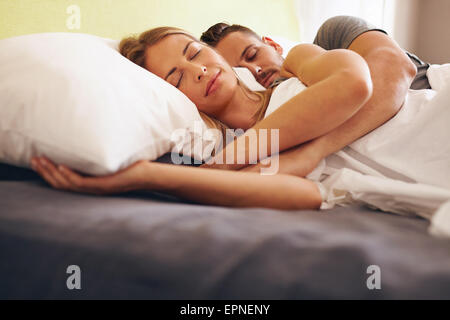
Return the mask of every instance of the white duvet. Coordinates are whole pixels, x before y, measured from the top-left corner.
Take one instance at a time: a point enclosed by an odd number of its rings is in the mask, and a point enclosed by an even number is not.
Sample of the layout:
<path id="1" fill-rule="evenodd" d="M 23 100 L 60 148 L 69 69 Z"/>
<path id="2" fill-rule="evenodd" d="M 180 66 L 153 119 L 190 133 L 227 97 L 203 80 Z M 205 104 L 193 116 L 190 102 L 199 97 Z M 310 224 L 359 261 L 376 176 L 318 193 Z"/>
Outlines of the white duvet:
<path id="1" fill-rule="evenodd" d="M 430 66 L 427 75 L 433 90 L 409 90 L 405 103 L 397 115 L 385 124 L 338 152 L 324 159 L 320 164 L 307 178 L 319 182 L 323 197 L 322 209 L 328 209 L 338 205 L 346 205 L 357 202 L 361 202 L 384 211 L 401 214 L 421 216 L 431 221 L 430 231 L 437 235 L 450 236 L 450 64 Z M 304 89 L 304 85 L 295 78 L 291 78 L 280 85 L 275 91 L 267 111 L 266 116 L 294 94 Z"/>

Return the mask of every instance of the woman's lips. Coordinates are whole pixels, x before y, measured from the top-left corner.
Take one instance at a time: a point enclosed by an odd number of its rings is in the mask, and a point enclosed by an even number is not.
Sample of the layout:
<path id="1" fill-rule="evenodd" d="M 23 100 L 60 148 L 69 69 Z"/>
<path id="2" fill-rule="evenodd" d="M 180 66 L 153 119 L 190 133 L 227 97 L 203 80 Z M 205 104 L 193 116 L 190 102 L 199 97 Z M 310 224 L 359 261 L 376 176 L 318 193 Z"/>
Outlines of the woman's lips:
<path id="1" fill-rule="evenodd" d="M 221 73 L 221 71 L 220 71 L 208 82 L 206 90 L 205 97 L 212 93 L 217 89 L 219 84 L 217 80 L 219 77 Z"/>

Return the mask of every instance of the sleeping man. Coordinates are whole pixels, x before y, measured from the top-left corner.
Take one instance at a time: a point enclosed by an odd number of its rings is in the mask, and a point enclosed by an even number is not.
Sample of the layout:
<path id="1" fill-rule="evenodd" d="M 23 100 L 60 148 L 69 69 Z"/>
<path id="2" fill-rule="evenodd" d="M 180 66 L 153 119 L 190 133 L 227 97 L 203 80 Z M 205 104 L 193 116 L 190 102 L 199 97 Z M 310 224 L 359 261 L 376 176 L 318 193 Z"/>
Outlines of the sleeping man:
<path id="1" fill-rule="evenodd" d="M 327 134 L 291 151 L 284 152 L 280 157 L 280 165 L 279 172 L 293 174 L 299 176 L 305 176 L 318 166 L 320 161 L 329 155 L 343 148 L 381 125 L 393 117 L 400 109 L 405 99 L 408 89 L 429 89 L 430 87 L 426 74 L 429 64 L 423 62 L 415 56 L 402 50 L 395 41 L 388 36 L 383 30 L 375 28 L 363 20 L 355 17 L 345 16 L 338 16 L 328 20 L 322 25 L 317 34 L 314 43 L 327 50 L 336 49 L 350 49 L 361 55 L 366 61 L 370 69 L 373 85 L 373 96 L 355 115 L 342 125 Z M 230 26 L 224 23 L 218 23 L 203 33 L 201 40 L 214 47 L 227 61 L 231 66 L 248 68 L 255 77 L 257 81 L 265 87 L 270 87 L 280 75 L 280 70 L 283 63 L 282 47 L 268 37 L 260 38 L 253 30 L 237 25 Z M 252 166 L 243 170 L 259 170 L 258 166 Z M 294 166 L 289 166 L 294 162 L 298 164 Z"/>
<path id="2" fill-rule="evenodd" d="M 321 182 L 323 203 L 320 208 L 324 209 L 356 202 L 362 202 L 382 210 L 402 214 L 414 213 L 426 218 L 433 216 L 433 224 L 436 232 L 447 220 L 447 229 L 444 233 L 450 234 L 450 201 L 445 204 L 450 198 L 450 149 L 446 141 L 450 136 L 448 125 L 450 93 L 450 83 L 442 80 L 450 79 L 450 64 L 439 66 L 422 62 L 418 57 L 403 50 L 383 30 L 375 28 L 361 19 L 347 16 L 339 16 L 327 20 L 318 31 L 314 43 L 327 50 L 338 49 L 350 49 L 363 57 L 369 67 L 373 84 L 373 95 L 352 117 L 336 128 L 321 136 L 278 155 L 279 173 L 294 175 Z M 275 87 L 273 97 L 277 95 L 283 99 L 291 93 L 302 90 L 302 84 L 295 78 L 282 79 L 291 75 L 285 73 L 281 47 L 268 37 L 261 38 L 253 31 L 245 27 L 220 23 L 213 26 L 201 36 L 201 40 L 214 47 L 232 66 L 248 68 L 260 84 L 267 88 Z M 202 167 L 258 172 L 266 166 L 260 163 L 245 167 L 241 165 L 225 165 L 209 163 Z"/>

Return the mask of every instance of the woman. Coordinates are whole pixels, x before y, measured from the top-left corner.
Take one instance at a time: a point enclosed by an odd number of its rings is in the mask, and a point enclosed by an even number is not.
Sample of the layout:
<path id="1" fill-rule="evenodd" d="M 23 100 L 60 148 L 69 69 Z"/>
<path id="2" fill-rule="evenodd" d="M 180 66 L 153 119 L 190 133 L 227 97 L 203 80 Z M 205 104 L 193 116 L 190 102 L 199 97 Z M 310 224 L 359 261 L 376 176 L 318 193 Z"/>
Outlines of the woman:
<path id="1" fill-rule="evenodd" d="M 235 158 L 233 163 L 214 167 L 237 169 L 261 158 L 261 154 L 252 154 L 246 145 L 239 142 L 248 138 L 249 128 L 260 140 L 260 129 L 279 129 L 279 152 L 284 151 L 329 132 L 350 118 L 370 98 L 372 87 L 368 66 L 360 56 L 348 50 L 326 51 L 314 45 L 301 45 L 291 50 L 283 65 L 282 76 L 298 77 L 308 88 L 289 100 L 268 116 L 264 117 L 271 91 L 261 94 L 252 93 L 239 83 L 232 69 L 220 55 L 188 33 L 180 29 L 164 27 L 150 30 L 140 35 L 138 39 L 130 38 L 121 41 L 120 50 L 124 56 L 175 86 L 194 102 L 204 119 L 212 126 L 218 127 L 241 128 L 248 131 L 228 145 L 213 158 L 225 160 L 227 152 L 234 151 Z M 283 174 L 266 176 L 253 172 L 216 170 L 178 166 L 144 161 L 140 161 L 128 168 L 110 176 L 94 178 L 83 177 L 63 166 L 56 166 L 45 158 L 32 160 L 32 167 L 55 188 L 97 194 L 113 193 L 141 189 L 161 191 L 201 203 L 229 206 L 250 207 L 254 206 L 284 209 L 303 209 L 320 207 L 322 199 L 320 191 L 315 183 L 302 178 Z M 237 164 L 237 154 L 245 154 L 245 164 Z M 270 155 L 271 145 L 265 155 Z M 245 146 L 238 150 L 237 146 Z"/>

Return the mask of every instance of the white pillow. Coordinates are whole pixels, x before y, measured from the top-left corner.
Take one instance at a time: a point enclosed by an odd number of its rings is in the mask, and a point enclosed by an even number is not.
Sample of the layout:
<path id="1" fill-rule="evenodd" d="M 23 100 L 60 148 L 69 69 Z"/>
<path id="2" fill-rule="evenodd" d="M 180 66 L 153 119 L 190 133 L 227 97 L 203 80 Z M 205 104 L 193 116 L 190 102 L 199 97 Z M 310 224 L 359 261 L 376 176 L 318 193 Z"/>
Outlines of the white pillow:
<path id="1" fill-rule="evenodd" d="M 65 33 L 43 33 L 0 40 L 0 161 L 28 168 L 31 156 L 45 155 L 57 163 L 61 163 L 85 173 L 97 175 L 112 173 L 142 159 L 153 160 L 175 148 L 179 150 L 188 150 L 185 145 L 190 144 L 192 139 L 202 139 L 202 132 L 207 129 L 194 104 L 178 90 L 166 82 L 128 60 L 117 51 L 117 41 L 85 34 Z M 209 156 L 205 150 L 211 149 L 209 145 L 216 142 L 206 137 L 202 143 L 205 148 L 197 148 L 189 155 L 202 160 Z M 176 129 L 186 129 L 186 134 L 170 139 Z"/>

